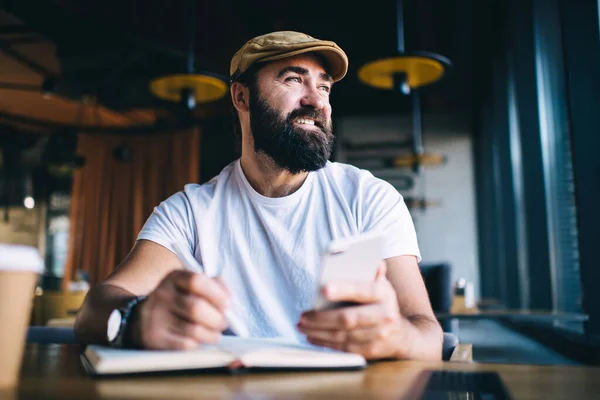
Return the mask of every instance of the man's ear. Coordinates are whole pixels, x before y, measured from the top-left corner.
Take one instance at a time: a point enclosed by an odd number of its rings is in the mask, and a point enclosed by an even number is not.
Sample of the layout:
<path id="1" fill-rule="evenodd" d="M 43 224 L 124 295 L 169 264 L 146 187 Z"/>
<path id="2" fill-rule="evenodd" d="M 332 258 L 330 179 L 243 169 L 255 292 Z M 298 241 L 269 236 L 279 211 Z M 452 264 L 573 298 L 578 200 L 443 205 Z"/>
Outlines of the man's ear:
<path id="1" fill-rule="evenodd" d="M 249 109 L 249 91 L 247 87 L 238 82 L 233 82 L 231 85 L 230 90 L 233 106 L 239 111 L 243 111 L 247 112 Z"/>

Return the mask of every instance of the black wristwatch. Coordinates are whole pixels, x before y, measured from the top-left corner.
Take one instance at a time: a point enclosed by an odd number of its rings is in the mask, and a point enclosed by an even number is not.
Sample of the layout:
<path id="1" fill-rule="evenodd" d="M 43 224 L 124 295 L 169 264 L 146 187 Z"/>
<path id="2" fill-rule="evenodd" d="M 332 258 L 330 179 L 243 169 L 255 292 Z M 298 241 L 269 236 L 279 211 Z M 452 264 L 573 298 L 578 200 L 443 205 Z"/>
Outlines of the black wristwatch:
<path id="1" fill-rule="evenodd" d="M 112 311 L 108 319 L 107 328 L 107 338 L 111 347 L 118 348 L 124 348 L 131 347 L 131 343 L 129 343 L 128 332 L 129 324 L 136 309 L 142 302 L 146 300 L 147 296 L 139 296 L 132 299 L 122 307 L 119 308 Z"/>

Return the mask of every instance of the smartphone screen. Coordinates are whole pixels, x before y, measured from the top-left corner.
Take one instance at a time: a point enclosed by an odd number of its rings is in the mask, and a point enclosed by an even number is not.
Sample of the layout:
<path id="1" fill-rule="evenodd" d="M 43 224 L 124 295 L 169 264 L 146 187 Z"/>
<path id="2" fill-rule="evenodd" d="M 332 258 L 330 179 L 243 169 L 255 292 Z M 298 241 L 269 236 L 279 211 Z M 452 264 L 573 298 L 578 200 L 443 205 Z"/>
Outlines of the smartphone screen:
<path id="1" fill-rule="evenodd" d="M 314 309 L 326 309 L 349 305 L 339 303 L 331 304 L 321 296 L 321 288 L 329 282 L 338 281 L 372 281 L 376 278 L 377 269 L 382 259 L 383 236 L 368 233 L 341 239 L 332 242 L 328 247 L 326 251 L 321 258 L 321 268 L 319 284 L 316 290 Z"/>

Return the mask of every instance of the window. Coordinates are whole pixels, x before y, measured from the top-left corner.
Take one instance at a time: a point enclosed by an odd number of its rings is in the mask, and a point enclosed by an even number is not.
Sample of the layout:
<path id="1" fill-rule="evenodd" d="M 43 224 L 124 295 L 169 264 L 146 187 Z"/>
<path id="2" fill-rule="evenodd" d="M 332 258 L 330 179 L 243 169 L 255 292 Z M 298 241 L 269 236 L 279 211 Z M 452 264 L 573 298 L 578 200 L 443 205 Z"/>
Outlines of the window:
<path id="1" fill-rule="evenodd" d="M 484 104 L 480 113 L 480 147 L 476 155 L 480 159 L 479 184 L 480 231 L 482 247 L 481 267 L 483 296 L 497 297 L 507 307 L 551 310 L 578 313 L 582 311 L 577 224 L 569 110 L 559 0 L 533 0 L 529 2 L 513 1 L 504 15 L 497 17 L 496 24 L 502 38 L 493 59 L 493 85 L 482 99 Z M 561 323 L 556 327 L 583 332 L 582 323 Z"/>

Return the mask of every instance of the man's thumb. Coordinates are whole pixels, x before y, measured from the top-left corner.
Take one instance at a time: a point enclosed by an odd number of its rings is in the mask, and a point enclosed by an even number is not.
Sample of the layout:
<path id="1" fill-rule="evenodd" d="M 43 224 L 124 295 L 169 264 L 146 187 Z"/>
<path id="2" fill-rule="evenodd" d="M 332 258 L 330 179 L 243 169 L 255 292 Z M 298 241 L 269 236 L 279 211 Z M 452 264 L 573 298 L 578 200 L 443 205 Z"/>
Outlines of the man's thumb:
<path id="1" fill-rule="evenodd" d="M 385 262 L 383 260 L 379 263 L 375 279 L 376 281 L 379 280 L 384 279 L 386 278 L 387 270 L 387 266 Z"/>

